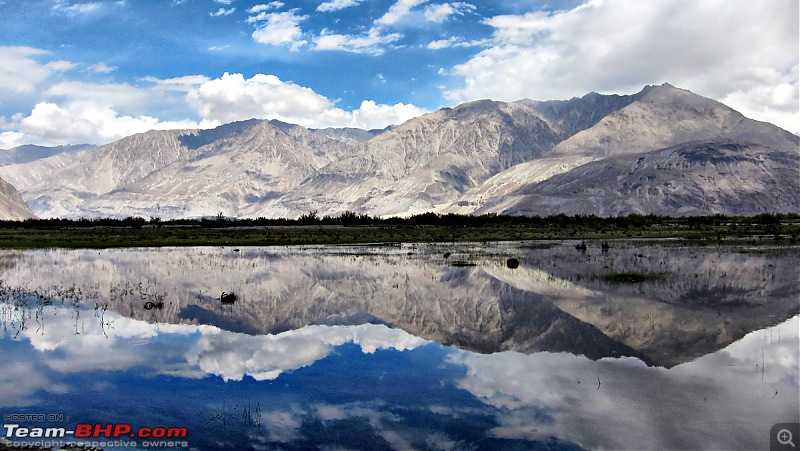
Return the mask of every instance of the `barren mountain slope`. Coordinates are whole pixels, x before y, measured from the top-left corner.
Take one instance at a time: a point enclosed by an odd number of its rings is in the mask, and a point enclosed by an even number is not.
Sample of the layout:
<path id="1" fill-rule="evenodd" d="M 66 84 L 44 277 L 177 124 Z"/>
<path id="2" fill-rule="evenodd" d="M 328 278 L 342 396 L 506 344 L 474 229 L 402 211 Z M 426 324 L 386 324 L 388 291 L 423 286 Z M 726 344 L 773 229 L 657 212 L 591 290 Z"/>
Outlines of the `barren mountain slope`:
<path id="1" fill-rule="evenodd" d="M 34 213 L 24 201 L 13 185 L 0 178 L 0 220 L 21 220 L 35 217 Z"/>
<path id="2" fill-rule="evenodd" d="M 716 101 L 665 84 L 660 86 L 650 86 L 633 96 L 634 101 L 626 106 L 609 114 L 590 128 L 581 131 L 560 143 L 548 157 L 520 164 L 491 178 L 482 184 L 470 190 L 443 211 L 463 213 L 497 211 L 504 211 L 499 205 L 510 205 L 514 202 L 507 197 L 529 186 L 592 161 L 615 155 L 646 152 L 696 140 L 753 143 L 797 155 L 800 138 L 771 124 L 752 120 Z M 599 213 L 588 209 L 585 213 Z"/>
<path id="3" fill-rule="evenodd" d="M 528 215 L 573 214 L 594 214 L 609 216 L 630 214 L 689 215 L 714 214 L 739 215 L 752 215 L 769 212 L 800 212 L 800 154 L 779 151 L 763 146 L 732 141 L 711 141 L 686 143 L 661 150 L 638 154 L 620 155 L 585 164 L 536 184 L 525 185 L 504 197 L 492 199 L 475 213 L 497 212 Z"/>
<path id="4" fill-rule="evenodd" d="M 445 109 L 413 119 L 364 143 L 355 155 L 329 164 L 285 198 L 264 203 L 260 210 L 253 210 L 253 215 L 274 216 L 283 206 L 294 212 L 294 216 L 316 210 L 321 214 L 336 214 L 348 210 L 376 215 L 403 215 L 433 210 L 455 199 L 459 194 L 503 170 L 546 154 L 565 136 L 556 132 L 534 111 L 525 105 L 486 101 L 477 101 L 449 109 Z"/>
<path id="5" fill-rule="evenodd" d="M 280 198 L 333 159 L 350 152 L 351 145 L 299 126 L 273 121 L 254 121 L 241 122 L 235 130 L 210 130 L 179 138 L 191 150 L 197 153 L 192 157 L 179 159 L 154 171 L 141 179 L 121 186 L 117 189 L 82 203 L 70 216 L 153 216 L 167 218 L 212 216 L 219 213 L 233 217 L 243 215 L 242 209 L 266 199 Z"/>

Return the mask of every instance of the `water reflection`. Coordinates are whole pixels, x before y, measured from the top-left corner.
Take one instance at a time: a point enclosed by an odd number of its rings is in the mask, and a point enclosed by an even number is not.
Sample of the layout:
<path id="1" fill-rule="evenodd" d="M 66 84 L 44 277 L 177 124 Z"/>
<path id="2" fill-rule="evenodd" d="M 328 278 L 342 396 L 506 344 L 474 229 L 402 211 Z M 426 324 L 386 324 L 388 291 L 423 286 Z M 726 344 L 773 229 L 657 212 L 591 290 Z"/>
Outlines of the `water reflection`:
<path id="1" fill-rule="evenodd" d="M 387 324 L 422 338 L 483 353 L 512 350 L 527 353 L 539 351 L 570 352 L 595 359 L 607 356 L 635 356 L 652 365 L 671 367 L 717 350 L 754 330 L 774 325 L 800 312 L 800 285 L 796 279 L 800 256 L 791 249 L 737 246 L 709 248 L 616 241 L 608 252 L 591 245 L 588 252 L 576 252 L 572 243 L 460 245 L 419 245 L 403 247 L 343 247 L 251 248 L 236 252 L 228 248 L 193 248 L 35 251 L 8 253 L 3 260 L 16 262 L 1 276 L 7 285 L 57 299 L 96 304 L 131 318 L 160 323 L 213 325 L 226 330 L 254 334 L 274 334 L 311 325 Z M 642 283 L 608 283 L 605 276 L 630 273 L 655 276 Z M 230 306 L 219 301 L 222 292 L 235 292 L 238 300 Z M 519 268 L 507 267 L 508 256 L 519 259 Z M 476 266 L 454 267 L 452 261 L 470 262 Z"/>
<path id="2" fill-rule="evenodd" d="M 423 245 L 399 248 L 317 247 L 230 250 L 222 248 L 24 251 L 4 253 L 0 309 L 0 356 L 0 413 L 58 412 L 87 423 L 125 422 L 136 426 L 163 425 L 189 427 L 191 445 L 197 449 L 372 448 L 411 449 L 530 448 L 536 444 L 553 448 L 672 449 L 766 449 L 772 423 L 800 421 L 798 255 L 792 249 L 725 247 L 711 249 L 618 242 L 607 253 L 590 245 L 586 253 L 575 251 L 573 244 Z M 641 283 L 619 284 L 603 276 L 617 273 L 658 274 Z M 220 292 L 236 292 L 238 300 L 230 306 L 220 303 Z M 519 268 L 508 268 L 509 257 L 518 258 Z M 476 265 L 453 267 L 453 259 Z"/>
<path id="3" fill-rule="evenodd" d="M 189 427 L 192 445 L 202 450 L 229 446 L 239 449 L 319 446 L 419 448 L 528 447 L 534 442 L 564 448 L 573 447 L 627 449 L 658 448 L 683 449 L 746 449 L 767 447 L 769 426 L 780 421 L 798 421 L 800 316 L 771 328 L 754 332 L 726 348 L 670 369 L 651 367 L 632 357 L 595 360 L 566 353 L 474 353 L 428 342 L 384 325 L 309 326 L 275 335 L 255 336 L 225 331 L 213 326 L 153 324 L 108 312 L 104 326 L 91 308 L 48 306 L 38 309 L 44 328 L 15 330 L 21 316 L 36 316 L 34 309 L 3 304 L 0 312 L 8 327 L 1 341 L 5 365 L 0 374 L 0 409 L 16 412 L 60 411 L 82 422 L 127 422 L 144 426 L 157 421 Z"/>

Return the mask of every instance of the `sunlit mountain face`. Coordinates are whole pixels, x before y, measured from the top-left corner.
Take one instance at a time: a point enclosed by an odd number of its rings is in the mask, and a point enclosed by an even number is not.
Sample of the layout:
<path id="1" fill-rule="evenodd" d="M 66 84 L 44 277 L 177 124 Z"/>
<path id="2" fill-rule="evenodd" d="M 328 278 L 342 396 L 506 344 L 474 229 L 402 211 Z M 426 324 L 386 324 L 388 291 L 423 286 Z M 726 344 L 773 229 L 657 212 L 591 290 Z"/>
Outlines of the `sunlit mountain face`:
<path id="1" fill-rule="evenodd" d="M 651 214 L 674 216 L 725 214 L 797 213 L 800 204 L 798 174 L 800 138 L 776 126 L 750 119 L 722 103 L 665 83 L 625 96 L 592 93 L 566 101 L 477 101 L 435 111 L 384 129 L 325 128 L 313 129 L 276 120 L 247 119 L 206 130 L 156 130 L 134 135 L 94 148 L 64 147 L 37 151 L 41 158 L 20 160 L 23 147 L 1 152 L 0 176 L 18 190 L 17 203 L 27 202 L 33 213 L 43 218 L 154 217 L 165 219 L 212 217 L 220 213 L 231 218 L 295 218 L 313 211 L 335 217 L 347 211 L 382 217 L 434 213 L 534 215 L 593 214 L 600 216 Z"/>
<path id="2" fill-rule="evenodd" d="M 0 373 L 0 407 L 5 412 L 55 412 L 70 416 L 69 422 L 125 422 L 139 427 L 159 424 L 188 427 L 190 444 L 198 449 L 314 447 L 446 448 L 455 447 L 529 448 L 538 444 L 558 448 L 751 448 L 768 446 L 771 424 L 798 420 L 798 253 L 781 246 L 751 246 L 746 243 L 697 246 L 676 242 L 655 243 L 616 241 L 605 248 L 592 242 L 584 253 L 571 242 L 256 248 L 196 248 L 6 251 L 2 257 L 2 351 L 7 364 Z"/>

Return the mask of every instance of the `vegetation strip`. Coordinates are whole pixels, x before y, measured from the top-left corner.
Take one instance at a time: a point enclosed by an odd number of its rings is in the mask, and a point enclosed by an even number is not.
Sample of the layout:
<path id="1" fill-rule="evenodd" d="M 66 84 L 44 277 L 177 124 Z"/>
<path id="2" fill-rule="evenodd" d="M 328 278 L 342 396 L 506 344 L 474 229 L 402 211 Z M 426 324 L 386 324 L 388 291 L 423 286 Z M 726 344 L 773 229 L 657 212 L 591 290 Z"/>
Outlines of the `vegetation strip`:
<path id="1" fill-rule="evenodd" d="M 0 248 L 14 249 L 63 247 L 68 248 L 97 248 L 219 245 L 253 246 L 319 244 L 348 244 L 383 245 L 411 242 L 517 241 L 562 239 L 601 240 L 620 238 L 677 238 L 701 240 L 722 240 L 732 238 L 763 238 L 796 243 L 800 234 L 800 215 L 764 214 L 752 217 L 707 216 L 678 218 L 650 215 L 632 215 L 623 217 L 571 216 L 529 217 L 493 215 L 474 216 L 425 214 L 402 218 L 375 218 L 348 212 L 338 217 L 317 217 L 312 213 L 295 220 L 283 219 L 231 219 L 220 216 L 210 219 L 162 221 L 157 218 L 94 219 L 90 220 L 43 219 L 0 222 Z"/>

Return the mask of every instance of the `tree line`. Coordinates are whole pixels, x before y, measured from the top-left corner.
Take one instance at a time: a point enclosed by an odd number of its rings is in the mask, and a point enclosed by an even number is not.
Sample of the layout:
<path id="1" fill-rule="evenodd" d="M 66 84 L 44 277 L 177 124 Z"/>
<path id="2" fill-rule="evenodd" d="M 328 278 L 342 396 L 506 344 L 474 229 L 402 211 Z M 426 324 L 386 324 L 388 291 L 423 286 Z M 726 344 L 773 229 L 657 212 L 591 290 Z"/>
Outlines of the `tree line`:
<path id="1" fill-rule="evenodd" d="M 512 216 L 493 213 L 478 215 L 424 213 L 405 217 L 392 217 L 384 218 L 348 211 L 336 216 L 325 215 L 321 217 L 314 210 L 295 219 L 283 218 L 232 218 L 219 214 L 214 217 L 166 220 L 157 217 L 93 218 L 69 219 L 60 218 L 38 219 L 28 219 L 20 221 L 0 221 L 0 228 L 79 228 L 104 227 L 138 228 L 147 227 L 174 227 L 187 226 L 212 228 L 273 226 L 424 226 L 459 227 L 567 227 L 599 230 L 609 228 L 621 229 L 660 226 L 675 226 L 691 229 L 703 229 L 716 226 L 747 225 L 760 225 L 767 229 L 778 226 L 782 223 L 799 223 L 800 218 L 798 214 L 765 213 L 754 216 L 732 216 L 720 215 L 679 217 L 633 214 L 624 216 L 606 217 L 590 215 Z"/>

